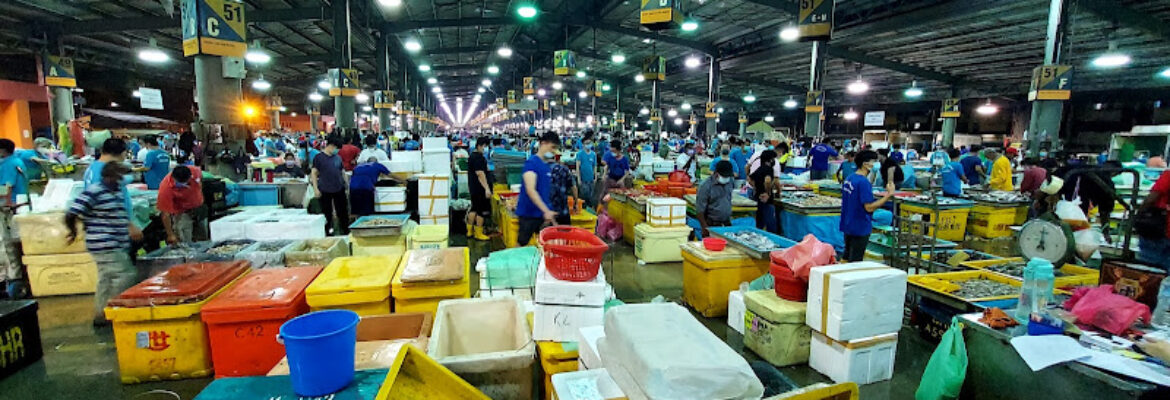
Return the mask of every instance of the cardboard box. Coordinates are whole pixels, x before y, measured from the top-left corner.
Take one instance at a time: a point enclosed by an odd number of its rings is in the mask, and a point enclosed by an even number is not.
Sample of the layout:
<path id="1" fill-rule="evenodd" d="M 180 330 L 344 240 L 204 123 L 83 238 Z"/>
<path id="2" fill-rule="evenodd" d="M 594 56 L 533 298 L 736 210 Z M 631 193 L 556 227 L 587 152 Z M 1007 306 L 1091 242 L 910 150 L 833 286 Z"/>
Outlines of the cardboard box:
<path id="1" fill-rule="evenodd" d="M 578 330 L 578 334 L 575 340 L 578 344 L 578 356 L 579 364 L 583 370 L 603 368 L 602 360 L 597 350 L 597 344 L 599 340 L 605 336 L 604 327 L 600 325 L 583 327 Z"/>
<path id="2" fill-rule="evenodd" d="M 813 332 L 810 350 L 809 364 L 812 368 L 825 375 L 837 383 L 848 382 L 855 382 L 860 385 L 891 379 L 893 373 L 897 342 L 897 332 L 871 337 L 857 339 L 845 342 L 833 340 L 817 332 Z"/>
<path id="3" fill-rule="evenodd" d="M 742 291 L 737 290 L 729 292 L 728 301 L 728 307 L 727 322 L 728 326 L 741 334 L 744 334 L 746 322 L 745 319 L 745 314 L 746 308 Z"/>
<path id="4" fill-rule="evenodd" d="M 566 342 L 575 340 L 581 327 L 603 325 L 604 307 L 590 307 L 555 305 L 542 304 L 538 302 L 534 308 L 533 340 Z"/>
<path id="5" fill-rule="evenodd" d="M 411 344 L 420 349 L 427 349 L 432 325 L 432 315 L 428 313 L 401 313 L 395 314 L 362 317 L 357 327 L 355 354 L 355 370 L 389 369 L 398 353 L 404 345 Z M 267 376 L 288 375 L 289 369 L 287 357 L 279 362 L 268 372 Z"/>
<path id="6" fill-rule="evenodd" d="M 607 285 L 604 274 L 600 271 L 593 280 L 585 282 L 576 282 L 557 280 L 545 268 L 543 258 L 535 280 L 535 302 L 550 305 L 564 305 L 598 307 L 603 306 L 607 299 Z"/>
<path id="7" fill-rule="evenodd" d="M 860 262 L 813 268 L 810 270 L 806 322 L 814 330 L 836 340 L 848 340 L 880 335 L 898 331 L 901 327 L 907 278 L 906 272 L 875 262 Z"/>

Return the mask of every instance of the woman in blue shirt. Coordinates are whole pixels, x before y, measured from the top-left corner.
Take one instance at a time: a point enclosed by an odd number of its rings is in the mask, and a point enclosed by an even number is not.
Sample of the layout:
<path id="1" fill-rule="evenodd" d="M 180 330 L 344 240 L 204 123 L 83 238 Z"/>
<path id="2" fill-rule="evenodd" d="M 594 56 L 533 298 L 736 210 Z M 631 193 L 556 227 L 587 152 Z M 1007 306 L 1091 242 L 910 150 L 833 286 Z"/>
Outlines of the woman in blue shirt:
<path id="1" fill-rule="evenodd" d="M 859 167 L 858 171 L 854 174 L 847 176 L 842 186 L 842 208 L 839 228 L 844 234 L 845 244 L 844 259 L 849 262 L 858 262 L 863 260 L 869 237 L 872 232 L 872 213 L 883 205 L 890 199 L 895 189 L 892 178 L 886 185 L 886 194 L 880 199 L 874 199 L 872 185 L 867 177 L 872 169 L 878 165 L 878 153 L 867 150 L 861 152 L 856 156 L 855 161 Z"/>

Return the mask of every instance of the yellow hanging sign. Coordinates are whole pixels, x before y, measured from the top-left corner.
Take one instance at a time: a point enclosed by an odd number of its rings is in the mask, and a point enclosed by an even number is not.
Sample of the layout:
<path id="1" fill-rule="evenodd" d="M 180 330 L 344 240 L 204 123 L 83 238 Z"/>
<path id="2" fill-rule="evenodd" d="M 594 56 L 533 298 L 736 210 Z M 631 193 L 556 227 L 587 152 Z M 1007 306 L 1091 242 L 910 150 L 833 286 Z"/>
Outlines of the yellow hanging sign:
<path id="1" fill-rule="evenodd" d="M 247 50 L 244 6 L 239 0 L 183 0 L 181 7 L 184 57 L 200 54 L 226 56 L 243 58 Z"/>

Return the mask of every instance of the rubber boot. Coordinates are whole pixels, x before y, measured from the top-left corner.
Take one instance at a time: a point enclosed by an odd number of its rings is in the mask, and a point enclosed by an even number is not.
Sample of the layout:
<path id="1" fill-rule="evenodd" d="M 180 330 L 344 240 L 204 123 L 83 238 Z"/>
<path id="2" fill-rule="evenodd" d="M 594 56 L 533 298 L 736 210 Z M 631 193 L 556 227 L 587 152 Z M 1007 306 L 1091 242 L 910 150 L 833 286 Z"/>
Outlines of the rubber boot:
<path id="1" fill-rule="evenodd" d="M 481 226 L 474 226 L 474 237 L 475 239 L 485 241 L 490 240 L 490 237 L 486 236 L 484 233 L 484 228 Z"/>

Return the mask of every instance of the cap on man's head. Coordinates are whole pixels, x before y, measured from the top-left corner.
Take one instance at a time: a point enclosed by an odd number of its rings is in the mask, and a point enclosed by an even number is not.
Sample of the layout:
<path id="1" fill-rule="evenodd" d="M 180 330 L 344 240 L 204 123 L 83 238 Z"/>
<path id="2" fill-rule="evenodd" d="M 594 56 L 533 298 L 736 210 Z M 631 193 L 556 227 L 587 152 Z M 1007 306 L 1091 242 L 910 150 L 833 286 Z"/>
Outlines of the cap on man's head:
<path id="1" fill-rule="evenodd" d="M 729 161 L 723 160 L 717 163 L 715 167 L 716 173 L 724 177 L 734 177 L 734 172 L 732 164 Z"/>

